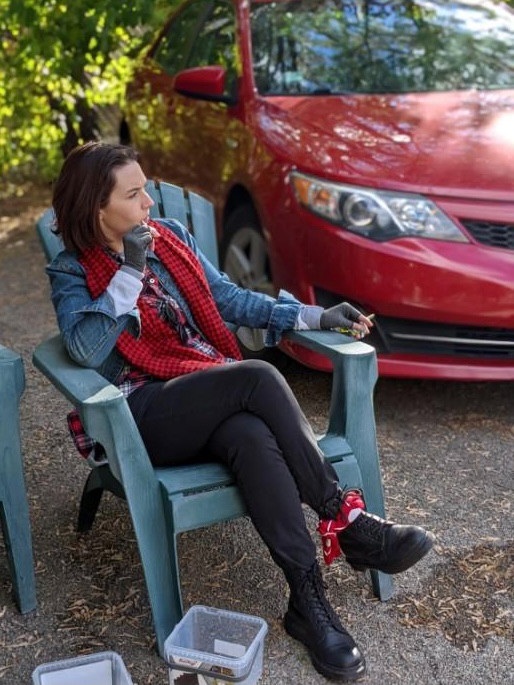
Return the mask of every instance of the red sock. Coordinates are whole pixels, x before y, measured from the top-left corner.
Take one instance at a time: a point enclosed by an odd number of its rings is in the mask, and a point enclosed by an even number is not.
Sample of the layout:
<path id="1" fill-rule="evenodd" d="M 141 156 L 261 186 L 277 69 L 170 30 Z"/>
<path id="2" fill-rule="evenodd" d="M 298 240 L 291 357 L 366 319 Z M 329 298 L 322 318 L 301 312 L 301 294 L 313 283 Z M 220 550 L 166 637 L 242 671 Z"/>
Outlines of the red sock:
<path id="1" fill-rule="evenodd" d="M 351 512 L 355 510 L 365 510 L 365 505 L 362 494 L 360 490 L 349 490 L 343 494 L 341 506 L 335 519 L 320 519 L 318 530 L 321 536 L 322 540 L 324 561 L 327 565 L 331 564 L 333 560 L 340 556 L 341 551 L 337 535 L 350 525 L 354 518 L 350 516 Z M 352 521 L 348 519 L 352 518 Z"/>

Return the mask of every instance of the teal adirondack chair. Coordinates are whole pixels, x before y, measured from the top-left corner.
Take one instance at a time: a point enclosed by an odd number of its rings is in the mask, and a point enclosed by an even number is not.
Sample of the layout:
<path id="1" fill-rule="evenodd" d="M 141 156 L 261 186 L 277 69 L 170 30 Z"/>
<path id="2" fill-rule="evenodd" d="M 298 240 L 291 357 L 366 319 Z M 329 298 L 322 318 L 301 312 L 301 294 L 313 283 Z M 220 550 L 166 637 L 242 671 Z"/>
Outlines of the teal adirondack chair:
<path id="1" fill-rule="evenodd" d="M 93 370 L 80 367 L 71 360 L 63 348 L 60 337 L 56 336 L 39 345 L 34 354 L 34 363 L 71 402 L 78 409 L 86 431 L 105 448 L 108 464 L 93 468 L 84 489 L 79 516 L 79 529 L 86 530 L 91 526 L 104 488 L 126 498 L 135 531 L 151 606 L 159 651 L 162 655 L 164 641 L 183 613 L 177 554 L 177 537 L 179 533 L 245 515 L 246 509 L 230 471 L 219 462 L 155 469 L 151 464 L 138 430 L 122 393 Z M 377 449 L 372 395 L 377 376 L 376 356 L 372 347 L 337 333 L 325 332 L 289 332 L 286 339 L 328 356 L 333 362 L 333 384 L 328 431 L 318 442 L 327 459 L 331 461 L 342 483 L 363 489 L 369 510 L 384 516 L 384 500 Z M 218 263 L 213 206 L 202 197 L 169 184 L 148 182 L 147 190 L 154 200 L 153 216 L 173 217 L 190 227 L 204 253 L 217 267 Z M 47 259 L 52 259 L 62 247 L 59 240 L 51 233 L 52 211 L 47 210 L 36 225 Z M 388 599 L 394 590 L 391 577 L 378 572 L 371 572 L 374 593 L 382 600 Z"/>
<path id="2" fill-rule="evenodd" d="M 15 598 L 20 612 L 25 613 L 36 608 L 36 596 L 30 522 L 23 470 L 20 442 L 19 417 L 19 403 L 25 387 L 25 379 L 23 363 L 19 355 L 0 344 L 0 522 L 3 532 Z"/>

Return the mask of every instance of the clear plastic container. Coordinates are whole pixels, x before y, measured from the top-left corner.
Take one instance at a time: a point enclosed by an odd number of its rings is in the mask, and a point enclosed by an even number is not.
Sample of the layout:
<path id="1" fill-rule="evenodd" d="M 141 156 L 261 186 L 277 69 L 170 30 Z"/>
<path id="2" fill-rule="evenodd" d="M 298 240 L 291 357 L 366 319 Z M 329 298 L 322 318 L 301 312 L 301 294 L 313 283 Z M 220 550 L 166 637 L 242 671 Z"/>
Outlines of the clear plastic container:
<path id="1" fill-rule="evenodd" d="M 170 685 L 224 685 L 228 682 L 236 682 L 245 685 L 255 685 L 262 672 L 264 639 L 268 629 L 266 622 L 261 617 L 197 605 L 190 608 L 165 641 L 164 648 L 164 655 L 169 667 Z"/>
<path id="2" fill-rule="evenodd" d="M 121 657 L 116 652 L 103 652 L 44 664 L 37 667 L 32 674 L 33 685 L 134 685 Z"/>

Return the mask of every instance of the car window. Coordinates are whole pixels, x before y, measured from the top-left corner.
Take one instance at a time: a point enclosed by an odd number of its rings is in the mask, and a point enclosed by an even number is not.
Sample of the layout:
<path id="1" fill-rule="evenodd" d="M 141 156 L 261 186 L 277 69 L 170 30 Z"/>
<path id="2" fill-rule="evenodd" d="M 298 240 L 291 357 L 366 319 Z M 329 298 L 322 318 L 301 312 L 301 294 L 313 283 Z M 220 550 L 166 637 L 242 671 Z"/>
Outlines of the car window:
<path id="1" fill-rule="evenodd" d="M 197 32 L 198 25 L 210 10 L 212 4 L 210 0 L 200 0 L 189 4 L 176 16 L 172 20 L 153 53 L 153 59 L 167 72 L 174 74 L 186 67 L 186 63 Z"/>
<path id="2" fill-rule="evenodd" d="M 234 84 L 237 75 L 236 22 L 234 9 L 231 3 L 222 1 L 213 2 L 211 11 L 204 21 L 198 33 L 187 62 L 187 68 L 211 65 L 221 65 L 227 69 L 226 89 L 229 93 Z"/>
<path id="3" fill-rule="evenodd" d="M 266 0 L 251 0 L 251 27 L 254 76 L 259 92 L 266 95 L 285 94 L 397 93 L 470 89 L 490 90 L 514 87 L 514 11 L 507 3 L 496 0 L 390 0 L 292 0 L 284 2 L 270 2 Z"/>

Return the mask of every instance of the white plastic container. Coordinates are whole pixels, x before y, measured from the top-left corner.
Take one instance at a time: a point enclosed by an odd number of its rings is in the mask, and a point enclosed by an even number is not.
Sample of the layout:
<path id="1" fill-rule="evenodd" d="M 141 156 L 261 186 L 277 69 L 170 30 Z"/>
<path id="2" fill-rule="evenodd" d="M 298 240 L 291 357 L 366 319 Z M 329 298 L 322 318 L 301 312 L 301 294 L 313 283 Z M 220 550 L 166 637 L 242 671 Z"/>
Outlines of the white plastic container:
<path id="1" fill-rule="evenodd" d="M 255 616 L 197 605 L 190 608 L 165 641 L 164 646 L 164 655 L 169 667 L 169 675 L 170 685 L 225 685 L 229 682 L 236 682 L 242 685 L 255 685 L 262 672 L 264 639 L 268 629 L 267 624 L 263 619 Z"/>
<path id="2" fill-rule="evenodd" d="M 85 656 L 48 663 L 39 666 L 33 671 L 32 676 L 33 685 L 134 685 L 121 657 L 116 652 L 103 652 Z"/>

